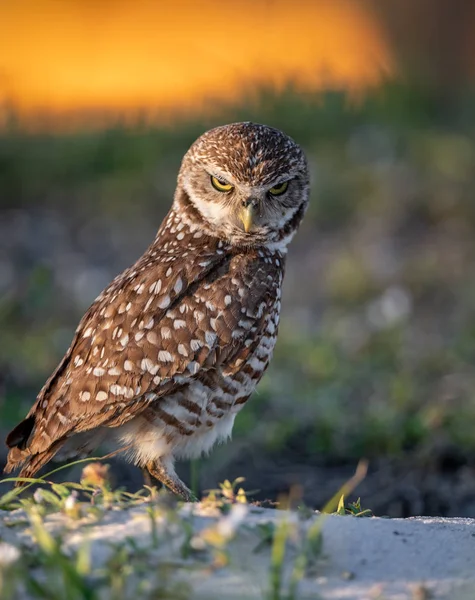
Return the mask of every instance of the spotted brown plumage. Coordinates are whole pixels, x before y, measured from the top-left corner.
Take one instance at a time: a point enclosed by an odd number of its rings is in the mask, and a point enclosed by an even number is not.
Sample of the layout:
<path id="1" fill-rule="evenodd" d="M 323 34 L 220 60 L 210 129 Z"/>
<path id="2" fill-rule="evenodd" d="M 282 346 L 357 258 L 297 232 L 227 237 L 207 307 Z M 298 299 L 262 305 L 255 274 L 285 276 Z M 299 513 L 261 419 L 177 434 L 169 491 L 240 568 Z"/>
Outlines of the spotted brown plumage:
<path id="1" fill-rule="evenodd" d="M 288 244 L 299 225 L 308 203 L 308 171 L 305 157 L 299 146 L 280 131 L 253 123 L 236 123 L 205 132 L 192 146 L 183 159 L 173 203 L 154 240 L 142 257 L 113 281 L 95 301 L 81 320 L 69 350 L 38 396 L 27 416 L 7 437 L 8 455 L 7 471 L 21 466 L 20 477 L 30 477 L 54 456 L 66 458 L 88 455 L 102 443 L 126 451 L 133 461 L 185 499 L 192 497 L 173 469 L 175 458 L 194 457 L 210 450 L 214 443 L 230 436 L 236 414 L 243 407 L 267 367 L 276 341 L 280 310 L 281 287 Z"/>

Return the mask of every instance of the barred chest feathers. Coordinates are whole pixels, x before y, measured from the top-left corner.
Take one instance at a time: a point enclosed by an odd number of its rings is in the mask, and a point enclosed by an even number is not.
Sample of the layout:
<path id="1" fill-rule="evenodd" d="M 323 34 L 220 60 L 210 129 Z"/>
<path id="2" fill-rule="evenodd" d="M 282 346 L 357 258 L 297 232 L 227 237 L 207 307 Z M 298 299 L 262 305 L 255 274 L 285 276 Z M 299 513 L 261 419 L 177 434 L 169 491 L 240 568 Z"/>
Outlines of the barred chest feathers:
<path id="1" fill-rule="evenodd" d="M 220 307 L 210 305 L 215 309 L 216 331 L 220 330 L 219 324 L 229 322 L 229 311 L 238 316 L 235 329 L 229 332 L 228 351 L 232 360 L 207 373 L 206 377 L 200 376 L 177 391 L 165 397 L 134 419 L 121 427 L 115 433 L 117 446 L 130 446 L 129 455 L 137 464 L 144 464 L 158 456 L 169 456 L 174 459 L 195 458 L 210 451 L 215 444 L 230 438 L 235 418 L 250 397 L 269 364 L 277 338 L 281 303 L 281 288 L 284 271 L 285 258 L 280 252 L 263 250 L 257 254 L 237 255 L 231 260 L 227 276 L 216 281 L 217 289 L 227 289 L 234 293 L 223 296 L 224 304 Z M 202 292 L 214 298 L 213 285 L 204 284 L 203 289 L 197 289 L 195 300 L 199 303 Z M 174 382 L 180 383 L 179 376 Z"/>

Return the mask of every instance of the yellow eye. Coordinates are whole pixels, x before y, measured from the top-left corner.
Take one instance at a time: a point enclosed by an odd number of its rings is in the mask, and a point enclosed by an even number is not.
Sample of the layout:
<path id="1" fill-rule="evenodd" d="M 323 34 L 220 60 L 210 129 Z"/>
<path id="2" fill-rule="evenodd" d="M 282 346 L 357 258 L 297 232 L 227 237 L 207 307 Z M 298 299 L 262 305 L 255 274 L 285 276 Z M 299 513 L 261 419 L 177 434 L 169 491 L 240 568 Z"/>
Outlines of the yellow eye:
<path id="1" fill-rule="evenodd" d="M 283 194 L 287 190 L 289 182 L 285 181 L 269 189 L 269 193 L 274 196 L 278 196 Z"/>
<path id="2" fill-rule="evenodd" d="M 234 186 L 228 183 L 224 180 L 219 179 L 213 176 L 211 176 L 211 182 L 214 188 L 219 191 L 222 192 L 228 192 L 232 190 Z"/>

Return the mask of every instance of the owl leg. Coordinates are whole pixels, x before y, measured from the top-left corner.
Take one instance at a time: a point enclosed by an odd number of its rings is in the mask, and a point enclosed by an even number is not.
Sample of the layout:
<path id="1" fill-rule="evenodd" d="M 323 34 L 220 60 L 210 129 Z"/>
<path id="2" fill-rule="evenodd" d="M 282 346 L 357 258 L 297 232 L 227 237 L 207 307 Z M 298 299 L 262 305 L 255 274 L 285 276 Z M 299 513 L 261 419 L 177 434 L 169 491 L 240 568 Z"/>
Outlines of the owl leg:
<path id="1" fill-rule="evenodd" d="M 150 461 L 143 470 L 147 472 L 147 479 L 153 478 L 159 481 L 171 491 L 187 502 L 192 502 L 197 500 L 193 493 L 191 491 L 180 479 L 172 469 L 168 469 L 164 463 L 160 461 Z"/>

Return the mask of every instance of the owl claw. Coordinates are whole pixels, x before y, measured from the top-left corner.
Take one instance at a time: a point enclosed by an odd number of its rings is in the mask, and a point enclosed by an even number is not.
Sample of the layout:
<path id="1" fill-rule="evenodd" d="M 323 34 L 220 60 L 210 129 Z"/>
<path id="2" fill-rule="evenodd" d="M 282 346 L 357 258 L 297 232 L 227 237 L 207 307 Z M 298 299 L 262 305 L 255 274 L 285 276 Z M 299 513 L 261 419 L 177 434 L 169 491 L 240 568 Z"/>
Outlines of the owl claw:
<path id="1" fill-rule="evenodd" d="M 153 486 L 153 479 L 157 480 L 172 492 L 183 499 L 186 502 L 197 502 L 198 500 L 192 492 L 173 471 L 168 470 L 162 462 L 158 461 L 150 461 L 143 470 L 145 482 L 147 486 L 149 481 Z"/>

